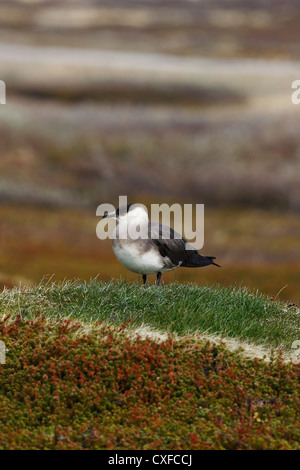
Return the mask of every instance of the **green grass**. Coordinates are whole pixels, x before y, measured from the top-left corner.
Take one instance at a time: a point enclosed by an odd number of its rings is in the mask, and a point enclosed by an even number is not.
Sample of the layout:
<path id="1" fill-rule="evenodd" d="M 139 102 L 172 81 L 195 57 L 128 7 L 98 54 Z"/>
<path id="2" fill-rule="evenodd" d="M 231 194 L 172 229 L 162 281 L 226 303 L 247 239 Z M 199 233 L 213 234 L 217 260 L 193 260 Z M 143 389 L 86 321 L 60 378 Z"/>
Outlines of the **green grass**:
<path id="1" fill-rule="evenodd" d="M 106 282 L 94 280 L 88 283 L 75 280 L 61 283 L 43 283 L 33 288 L 5 290 L 0 294 L 0 310 L 4 315 L 19 314 L 24 319 L 32 319 L 38 311 L 48 319 L 67 318 L 90 323 L 101 321 L 116 325 L 131 321 L 131 328 L 146 325 L 156 330 L 179 334 L 206 333 L 228 338 L 232 338 L 271 348 L 289 351 L 293 342 L 300 338 L 299 308 L 278 302 L 258 293 L 252 293 L 244 288 L 237 287 L 225 288 L 218 286 L 199 286 L 192 284 L 171 284 L 157 288 L 153 286 L 144 288 L 137 283 L 130 283 L 119 281 Z"/>

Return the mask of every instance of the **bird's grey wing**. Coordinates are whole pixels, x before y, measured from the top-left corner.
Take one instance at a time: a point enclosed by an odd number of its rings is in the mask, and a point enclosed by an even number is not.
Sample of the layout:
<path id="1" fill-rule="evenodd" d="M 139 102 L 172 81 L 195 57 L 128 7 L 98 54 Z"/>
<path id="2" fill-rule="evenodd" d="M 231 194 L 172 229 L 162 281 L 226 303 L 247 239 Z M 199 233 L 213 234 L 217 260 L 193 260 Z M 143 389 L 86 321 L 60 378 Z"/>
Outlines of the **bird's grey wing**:
<path id="1" fill-rule="evenodd" d="M 173 265 L 176 266 L 180 265 L 184 261 L 190 259 L 196 254 L 199 253 L 189 245 L 185 238 L 171 228 L 161 224 L 150 222 L 148 229 L 149 237 L 157 247 L 161 256 L 164 257 L 168 257 Z"/>

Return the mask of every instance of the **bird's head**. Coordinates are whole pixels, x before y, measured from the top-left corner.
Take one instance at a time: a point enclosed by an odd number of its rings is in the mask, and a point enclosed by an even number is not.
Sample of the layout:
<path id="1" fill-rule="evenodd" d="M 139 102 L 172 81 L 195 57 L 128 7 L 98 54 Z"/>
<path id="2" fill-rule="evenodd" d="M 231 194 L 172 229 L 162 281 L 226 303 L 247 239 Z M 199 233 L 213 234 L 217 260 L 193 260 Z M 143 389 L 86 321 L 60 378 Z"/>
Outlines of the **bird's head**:
<path id="1" fill-rule="evenodd" d="M 148 213 L 147 208 L 143 205 L 138 203 L 126 204 L 128 205 L 121 206 L 115 211 L 105 214 L 102 218 L 112 218 L 116 220 L 120 223 L 125 221 L 126 223 L 133 221 L 139 223 L 144 221 L 148 221 Z"/>

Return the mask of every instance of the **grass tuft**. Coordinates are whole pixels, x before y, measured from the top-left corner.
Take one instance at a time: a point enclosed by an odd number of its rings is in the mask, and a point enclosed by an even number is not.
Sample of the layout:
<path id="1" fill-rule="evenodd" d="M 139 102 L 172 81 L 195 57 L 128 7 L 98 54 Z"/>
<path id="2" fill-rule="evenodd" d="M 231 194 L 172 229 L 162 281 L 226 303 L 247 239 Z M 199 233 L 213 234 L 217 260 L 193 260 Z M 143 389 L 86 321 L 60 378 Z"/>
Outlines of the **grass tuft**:
<path id="1" fill-rule="evenodd" d="M 250 342 L 261 346 L 289 351 L 293 342 L 300 338 L 300 323 L 299 308 L 281 303 L 257 292 L 251 292 L 243 287 L 200 286 L 193 284 L 171 284 L 157 288 L 153 286 L 144 289 L 137 283 L 130 283 L 119 281 L 103 282 L 95 279 L 90 282 L 81 282 L 77 280 L 67 280 L 60 284 L 49 281 L 30 288 L 22 289 L 4 290 L 0 296 L 0 310 L 3 315 L 20 315 L 24 319 L 32 319 L 38 311 L 48 319 L 70 318 L 83 322 L 91 323 L 100 321 L 120 325 L 130 320 L 131 329 L 146 325 L 153 329 L 180 335 L 203 333 Z"/>

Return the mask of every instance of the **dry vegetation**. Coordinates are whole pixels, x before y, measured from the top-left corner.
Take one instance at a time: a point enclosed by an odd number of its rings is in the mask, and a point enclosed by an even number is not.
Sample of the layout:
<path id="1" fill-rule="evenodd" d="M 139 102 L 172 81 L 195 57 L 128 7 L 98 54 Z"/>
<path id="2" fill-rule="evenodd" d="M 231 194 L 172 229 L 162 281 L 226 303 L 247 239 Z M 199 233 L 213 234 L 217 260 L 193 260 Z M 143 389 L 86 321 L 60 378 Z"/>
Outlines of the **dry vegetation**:
<path id="1" fill-rule="evenodd" d="M 198 55 L 210 57 L 250 57 L 299 59 L 299 50 L 298 45 L 300 12 L 297 0 L 271 1 L 252 0 L 245 2 L 241 0 L 205 0 L 190 2 L 183 0 L 110 0 L 109 4 L 104 0 L 77 2 L 65 2 L 49 0 L 20 2 L 11 0 L 2 0 L 0 13 L 1 40 L 7 42 L 52 45 L 73 45 L 79 47 L 89 47 L 98 48 L 100 43 L 104 49 L 125 50 L 137 50 L 149 52 L 160 52 L 184 55 Z M 32 32 L 28 36 L 28 28 Z"/>
<path id="2" fill-rule="evenodd" d="M 133 198 L 149 197 L 161 199 L 188 200 L 214 205 L 242 205 L 289 210 L 299 210 L 300 141 L 295 110 L 277 116 L 263 115 L 256 111 L 241 114 L 237 111 L 224 116 L 209 111 L 166 108 L 124 105 L 110 107 L 103 105 L 99 108 L 92 104 L 72 105 L 53 104 L 46 107 L 25 100 L 2 113 L 1 140 L 1 170 L 0 195 L 2 200 L 20 202 L 26 197 L 29 202 L 69 205 L 81 205 L 86 203 L 94 207 L 104 199 L 114 201 L 121 193 Z"/>

